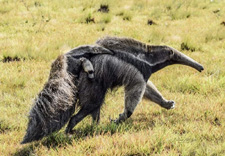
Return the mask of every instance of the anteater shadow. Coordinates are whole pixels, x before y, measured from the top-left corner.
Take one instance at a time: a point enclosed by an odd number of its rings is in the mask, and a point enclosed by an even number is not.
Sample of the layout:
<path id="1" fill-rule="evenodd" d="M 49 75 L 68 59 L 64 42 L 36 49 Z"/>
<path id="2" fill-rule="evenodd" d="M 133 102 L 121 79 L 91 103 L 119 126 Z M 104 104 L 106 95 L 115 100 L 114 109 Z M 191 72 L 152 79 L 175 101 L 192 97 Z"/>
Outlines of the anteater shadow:
<path id="1" fill-rule="evenodd" d="M 151 115 L 150 116 L 142 113 L 137 113 L 135 119 L 131 119 L 131 118 L 125 121 L 124 123 L 118 124 L 113 123 L 103 124 L 96 125 L 96 124 L 91 125 L 87 123 L 80 127 L 75 128 L 72 133 L 71 135 L 67 135 L 64 133 L 64 129 L 59 132 L 54 133 L 40 141 L 31 144 L 26 146 L 12 155 L 17 156 L 26 156 L 35 154 L 35 149 L 39 148 L 40 146 L 44 146 L 48 148 L 52 148 L 65 147 L 68 145 L 71 145 L 73 141 L 81 141 L 87 138 L 88 137 L 93 137 L 101 135 L 112 135 L 116 133 L 127 132 L 133 132 L 133 131 L 137 132 L 146 128 L 154 128 L 155 126 L 155 122 L 159 123 L 164 124 L 161 118 L 162 114 L 160 113 L 151 113 Z M 163 111 L 164 116 L 171 116 L 175 117 L 175 120 L 179 115 L 179 119 L 183 117 L 176 113 L 170 113 L 166 111 Z M 170 124 L 175 124 L 172 120 Z M 185 117 L 181 120 L 185 121 Z M 141 122 L 142 124 L 141 129 L 140 126 Z"/>
<path id="2" fill-rule="evenodd" d="M 90 125 L 86 125 L 82 127 L 74 129 L 71 135 L 66 135 L 63 130 L 59 132 L 54 133 L 47 137 L 41 141 L 34 143 L 29 144 L 31 145 L 26 145 L 21 149 L 13 154 L 13 156 L 27 156 L 35 154 L 35 149 L 39 148 L 40 146 L 44 146 L 48 148 L 52 148 L 65 147 L 68 145 L 71 145 L 73 141 L 83 140 L 87 137 L 94 137 L 100 135 L 112 135 L 119 132 L 125 132 L 129 131 L 133 129 L 133 120 L 130 119 L 126 121 L 127 122 L 121 124 L 109 123 L 106 125 L 94 125 L 96 124 Z"/>

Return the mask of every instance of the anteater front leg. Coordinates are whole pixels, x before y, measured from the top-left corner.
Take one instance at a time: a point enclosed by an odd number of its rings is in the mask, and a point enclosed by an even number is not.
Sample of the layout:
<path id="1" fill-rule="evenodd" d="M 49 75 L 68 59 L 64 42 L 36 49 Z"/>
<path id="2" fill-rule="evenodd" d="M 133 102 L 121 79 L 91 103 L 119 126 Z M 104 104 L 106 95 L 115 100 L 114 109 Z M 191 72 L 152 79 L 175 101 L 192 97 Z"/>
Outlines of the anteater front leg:
<path id="1" fill-rule="evenodd" d="M 144 95 L 144 97 L 154 102 L 164 108 L 169 109 L 173 109 L 175 106 L 175 102 L 171 100 L 166 100 L 157 89 L 151 81 L 148 81 L 146 87 Z"/>
<path id="2" fill-rule="evenodd" d="M 141 100 L 143 96 L 145 90 L 146 84 L 146 83 L 142 76 L 138 76 L 138 75 L 126 85 L 125 86 L 125 105 L 124 112 L 121 114 L 119 114 L 119 118 L 117 118 L 116 120 L 112 120 L 116 123 L 119 123 L 124 121 L 132 115 L 137 105 Z"/>

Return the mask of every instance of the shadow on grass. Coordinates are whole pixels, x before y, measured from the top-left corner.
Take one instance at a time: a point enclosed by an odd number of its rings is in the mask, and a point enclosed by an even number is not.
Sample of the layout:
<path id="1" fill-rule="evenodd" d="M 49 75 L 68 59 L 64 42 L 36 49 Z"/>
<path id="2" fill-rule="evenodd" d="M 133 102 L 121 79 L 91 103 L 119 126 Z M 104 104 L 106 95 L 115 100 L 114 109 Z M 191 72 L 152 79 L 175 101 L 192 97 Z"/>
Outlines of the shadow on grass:
<path id="1" fill-rule="evenodd" d="M 24 148 L 14 153 L 14 156 L 18 156 L 35 155 L 35 149 L 39 148 L 40 146 L 44 146 L 48 148 L 52 148 L 65 147 L 68 145 L 71 145 L 74 141 L 76 142 L 84 140 L 88 137 L 93 137 L 101 135 L 112 135 L 116 133 L 133 132 L 137 132 L 146 128 L 153 128 L 157 125 L 156 124 L 160 125 L 163 124 L 168 124 L 167 122 L 162 119 L 166 118 L 171 117 L 173 118 L 170 118 L 170 124 L 171 126 L 177 123 L 177 118 L 180 119 L 185 120 L 182 115 L 178 114 L 174 112 L 170 112 L 165 110 L 166 111 L 161 111 L 153 113 L 151 113 L 150 117 L 149 115 L 145 115 L 141 113 L 136 114 L 136 116 L 134 120 L 130 119 L 127 120 L 123 123 L 117 125 L 117 124 L 113 123 L 94 125 L 85 124 L 79 127 L 75 127 L 73 132 L 69 135 L 66 135 L 63 130 L 59 132 L 54 133 L 38 142 L 31 144 L 27 146 L 24 146 Z"/>
<path id="2" fill-rule="evenodd" d="M 77 128 L 74 130 L 70 136 L 65 134 L 64 131 L 62 131 L 54 133 L 40 141 L 35 143 L 31 143 L 31 144 L 26 146 L 13 154 L 15 156 L 24 156 L 35 155 L 35 149 L 36 149 L 40 146 L 44 146 L 48 148 L 52 148 L 65 147 L 68 145 L 71 145 L 73 141 L 76 141 L 83 140 L 88 137 L 92 137 L 100 135 L 112 135 L 115 133 L 125 132 L 129 131 L 133 129 L 133 121 L 131 120 L 129 120 L 124 123 L 118 125 L 114 123 L 110 123 L 106 125 L 84 125 L 83 127 Z"/>
<path id="3" fill-rule="evenodd" d="M 103 124 L 96 125 L 96 124 L 91 125 L 87 123 L 80 126 L 74 128 L 72 134 L 68 135 L 65 134 L 63 129 L 59 132 L 54 133 L 38 142 L 25 146 L 24 147 L 24 148 L 14 153 L 14 156 L 18 156 L 35 155 L 35 149 L 37 149 L 41 146 L 44 146 L 48 148 L 53 148 L 65 147 L 68 145 L 72 145 L 73 141 L 78 142 L 86 139 L 87 138 L 106 135 L 112 135 L 116 133 L 132 132 L 137 132 L 146 128 L 147 129 L 152 128 L 152 129 L 157 125 L 166 125 L 168 124 L 167 120 L 164 120 L 164 118 L 168 118 L 170 121 L 168 126 L 174 126 L 174 124 L 187 120 L 185 117 L 178 113 L 171 111 L 163 110 L 161 111 L 157 111 L 152 113 L 148 115 L 141 113 L 137 113 L 133 121 L 131 118 L 127 120 L 124 123 L 118 124 L 113 123 Z M 181 121 L 177 120 L 179 119 L 183 119 Z"/>
<path id="4" fill-rule="evenodd" d="M 13 156 L 26 156 L 35 155 L 35 152 L 34 151 L 37 146 L 38 148 L 38 143 L 34 144 L 32 144 L 28 146 L 26 146 L 13 154 Z"/>
<path id="5" fill-rule="evenodd" d="M 161 118 L 163 114 L 164 117 L 171 116 L 177 117 L 178 115 L 180 119 L 182 116 L 173 112 L 162 111 L 158 112 L 152 113 L 151 114 L 150 116 L 140 113 L 136 114 L 136 118 L 134 120 L 130 119 L 127 120 L 123 123 L 117 125 L 117 124 L 113 123 L 94 125 L 85 124 L 79 127 L 75 127 L 73 132 L 69 135 L 66 135 L 63 130 L 59 132 L 54 133 L 38 142 L 31 144 L 27 146 L 24 146 L 24 148 L 14 153 L 14 156 L 18 156 L 35 155 L 35 149 L 39 148 L 40 146 L 44 146 L 48 148 L 52 148 L 65 147 L 68 145 L 71 145 L 74 141 L 76 142 L 81 141 L 87 138 L 88 137 L 93 137 L 101 135 L 112 135 L 116 133 L 133 132 L 137 132 L 146 128 L 154 128 L 156 123 L 159 124 L 166 124 Z M 172 126 L 173 125 L 173 121 L 171 121 Z M 141 123 L 141 128 L 140 126 Z"/>
<path id="6" fill-rule="evenodd" d="M 126 132 L 132 129 L 133 127 L 132 120 L 130 120 L 126 122 L 118 125 L 113 123 L 110 123 L 106 125 L 86 125 L 82 127 L 76 128 L 73 130 L 72 134 L 68 135 L 67 135 L 63 132 L 61 132 L 55 133 L 43 140 L 41 144 L 49 148 L 62 147 L 69 145 L 67 144 L 72 144 L 73 140 L 74 141 L 84 140 L 87 137 L 92 137 L 100 135 L 106 135 L 104 134 L 110 135 L 108 134 L 112 135 L 115 133 Z"/>

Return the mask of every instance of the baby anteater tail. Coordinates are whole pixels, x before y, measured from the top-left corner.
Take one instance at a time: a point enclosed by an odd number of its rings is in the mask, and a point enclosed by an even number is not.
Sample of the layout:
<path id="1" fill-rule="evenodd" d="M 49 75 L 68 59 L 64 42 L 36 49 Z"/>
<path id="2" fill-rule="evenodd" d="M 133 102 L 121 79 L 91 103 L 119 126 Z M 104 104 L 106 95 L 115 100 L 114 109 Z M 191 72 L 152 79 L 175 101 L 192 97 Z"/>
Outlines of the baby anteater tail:
<path id="1" fill-rule="evenodd" d="M 77 100 L 76 94 L 77 90 L 75 83 L 74 77 L 67 72 L 67 59 L 65 55 L 60 55 L 52 64 L 50 74 L 47 82 L 42 90 L 38 95 L 34 101 L 34 104 L 29 114 L 29 121 L 26 133 L 23 140 L 21 144 L 27 143 L 32 141 L 39 140 L 45 136 L 46 136 L 53 132 L 60 130 L 68 121 L 75 110 L 75 104 Z"/>

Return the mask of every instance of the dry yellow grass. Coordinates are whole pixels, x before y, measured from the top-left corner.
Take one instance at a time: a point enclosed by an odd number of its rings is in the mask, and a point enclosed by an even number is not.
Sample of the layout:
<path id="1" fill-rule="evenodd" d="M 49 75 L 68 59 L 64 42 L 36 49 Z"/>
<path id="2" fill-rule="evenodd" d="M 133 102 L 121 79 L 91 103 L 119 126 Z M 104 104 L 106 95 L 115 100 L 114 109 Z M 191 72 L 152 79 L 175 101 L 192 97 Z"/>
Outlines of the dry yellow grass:
<path id="1" fill-rule="evenodd" d="M 19 1 L 7 0 L 1 0 L 0 5 L 0 100 L 0 155 L 216 155 L 225 155 L 225 74 L 225 2 L 221 0 L 160 0 L 129 0 L 121 1 L 91 0 L 67 1 L 23 0 Z M 41 89 L 47 79 L 51 62 L 60 54 L 65 52 L 71 48 L 81 45 L 94 43 L 97 39 L 106 35 L 131 37 L 150 44 L 157 44 L 173 46 L 204 65 L 205 69 L 203 73 L 199 73 L 188 67 L 182 66 L 171 66 L 160 71 L 150 78 L 166 98 L 176 100 L 176 109 L 168 111 L 144 99 L 138 106 L 131 118 L 121 125 L 110 124 L 109 117 L 116 118 L 123 108 L 123 89 L 119 88 L 118 90 L 108 94 L 101 112 L 101 122 L 99 126 L 90 126 L 91 118 L 87 118 L 76 126 L 77 133 L 70 139 L 66 137 L 62 131 L 40 141 L 26 145 L 19 145 L 24 135 L 27 124 L 27 116 L 33 99 Z M 104 13 L 97 11 L 102 3 L 109 6 L 109 13 Z M 2 63 L 9 58 L 20 59 L 20 61 Z M 147 25 L 148 20 L 153 20 L 155 24 Z"/>

